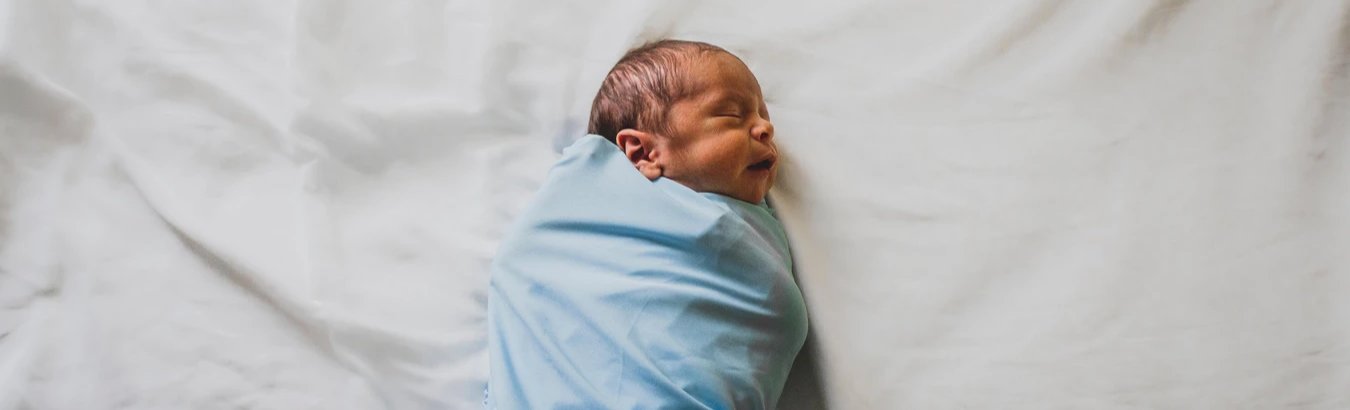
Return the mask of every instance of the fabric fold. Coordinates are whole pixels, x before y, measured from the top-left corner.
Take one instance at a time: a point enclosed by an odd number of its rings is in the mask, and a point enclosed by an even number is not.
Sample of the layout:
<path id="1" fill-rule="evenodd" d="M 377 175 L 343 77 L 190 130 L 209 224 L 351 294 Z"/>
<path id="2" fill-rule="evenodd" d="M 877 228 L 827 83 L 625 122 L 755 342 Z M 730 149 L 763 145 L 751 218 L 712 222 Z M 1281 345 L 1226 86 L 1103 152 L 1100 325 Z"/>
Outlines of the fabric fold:
<path id="1" fill-rule="evenodd" d="M 792 278 L 791 256 L 784 231 L 771 208 L 716 194 L 695 192 L 669 179 L 646 180 L 613 144 L 594 134 L 579 140 L 565 151 L 540 190 L 501 245 L 493 265 L 489 304 L 489 341 L 491 369 L 488 403 L 491 408 L 774 408 L 793 361 L 807 334 L 807 317 L 801 293 Z"/>

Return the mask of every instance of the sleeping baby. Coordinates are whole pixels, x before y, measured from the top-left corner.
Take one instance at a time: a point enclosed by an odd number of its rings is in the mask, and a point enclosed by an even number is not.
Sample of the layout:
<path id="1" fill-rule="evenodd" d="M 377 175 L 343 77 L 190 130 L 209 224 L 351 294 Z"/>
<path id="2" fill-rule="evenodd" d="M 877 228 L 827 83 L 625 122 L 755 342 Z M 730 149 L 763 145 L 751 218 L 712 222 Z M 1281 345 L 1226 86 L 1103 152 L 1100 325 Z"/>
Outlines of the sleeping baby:
<path id="1" fill-rule="evenodd" d="M 774 409 L 794 359 L 806 338 L 807 320 L 802 296 L 792 277 L 791 257 L 783 228 L 764 198 L 774 182 L 778 160 L 773 128 L 757 80 L 742 61 L 725 50 L 706 43 L 664 40 L 631 50 L 610 70 L 593 102 L 588 135 L 567 148 L 500 247 L 492 266 L 488 313 L 490 376 L 484 405 L 496 409 Z"/>

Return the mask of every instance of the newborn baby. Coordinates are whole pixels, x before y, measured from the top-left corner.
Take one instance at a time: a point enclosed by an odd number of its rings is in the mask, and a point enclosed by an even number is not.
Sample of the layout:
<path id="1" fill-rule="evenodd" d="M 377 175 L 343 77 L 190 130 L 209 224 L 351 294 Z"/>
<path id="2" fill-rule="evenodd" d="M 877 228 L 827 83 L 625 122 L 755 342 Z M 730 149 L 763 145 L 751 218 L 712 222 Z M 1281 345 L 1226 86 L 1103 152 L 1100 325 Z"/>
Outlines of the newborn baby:
<path id="1" fill-rule="evenodd" d="M 611 69 L 593 103 L 589 135 L 567 148 L 536 196 L 504 240 L 493 263 L 488 309 L 490 378 L 484 405 L 501 409 L 585 408 L 774 409 L 793 361 L 807 334 L 804 300 L 791 275 L 791 258 L 784 230 L 764 200 L 775 179 L 778 159 L 771 122 L 757 80 L 740 59 L 721 48 L 705 43 L 665 40 L 631 50 Z"/>

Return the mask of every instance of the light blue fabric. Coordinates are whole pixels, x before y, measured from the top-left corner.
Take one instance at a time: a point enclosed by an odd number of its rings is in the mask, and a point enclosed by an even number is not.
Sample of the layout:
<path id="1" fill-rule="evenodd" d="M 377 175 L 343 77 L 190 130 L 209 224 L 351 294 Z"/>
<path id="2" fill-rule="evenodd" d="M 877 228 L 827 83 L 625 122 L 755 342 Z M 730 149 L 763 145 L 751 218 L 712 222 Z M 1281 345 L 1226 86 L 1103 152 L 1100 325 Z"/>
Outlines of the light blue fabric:
<path id="1" fill-rule="evenodd" d="M 612 143 L 592 134 L 567 148 L 533 201 L 501 245 L 493 265 L 489 301 L 490 376 L 487 406 L 500 409 L 582 408 L 587 409 L 774 409 L 793 361 L 806 338 L 807 320 L 802 296 L 791 275 L 791 261 L 785 233 L 770 208 L 715 194 L 697 193 L 669 179 L 646 180 Z"/>

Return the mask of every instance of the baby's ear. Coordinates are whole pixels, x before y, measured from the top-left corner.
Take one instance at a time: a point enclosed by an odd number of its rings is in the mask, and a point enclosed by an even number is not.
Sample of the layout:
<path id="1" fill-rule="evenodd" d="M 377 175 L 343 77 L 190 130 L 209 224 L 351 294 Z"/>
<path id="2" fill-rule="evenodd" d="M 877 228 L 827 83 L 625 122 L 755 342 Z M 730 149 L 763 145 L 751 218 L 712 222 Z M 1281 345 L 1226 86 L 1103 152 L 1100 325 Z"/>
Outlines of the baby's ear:
<path id="1" fill-rule="evenodd" d="M 663 174 L 663 168 L 660 162 L 662 153 L 658 145 L 657 138 L 655 134 L 629 129 L 625 129 L 616 134 L 615 141 L 619 148 L 641 173 L 650 180 L 655 180 Z"/>

